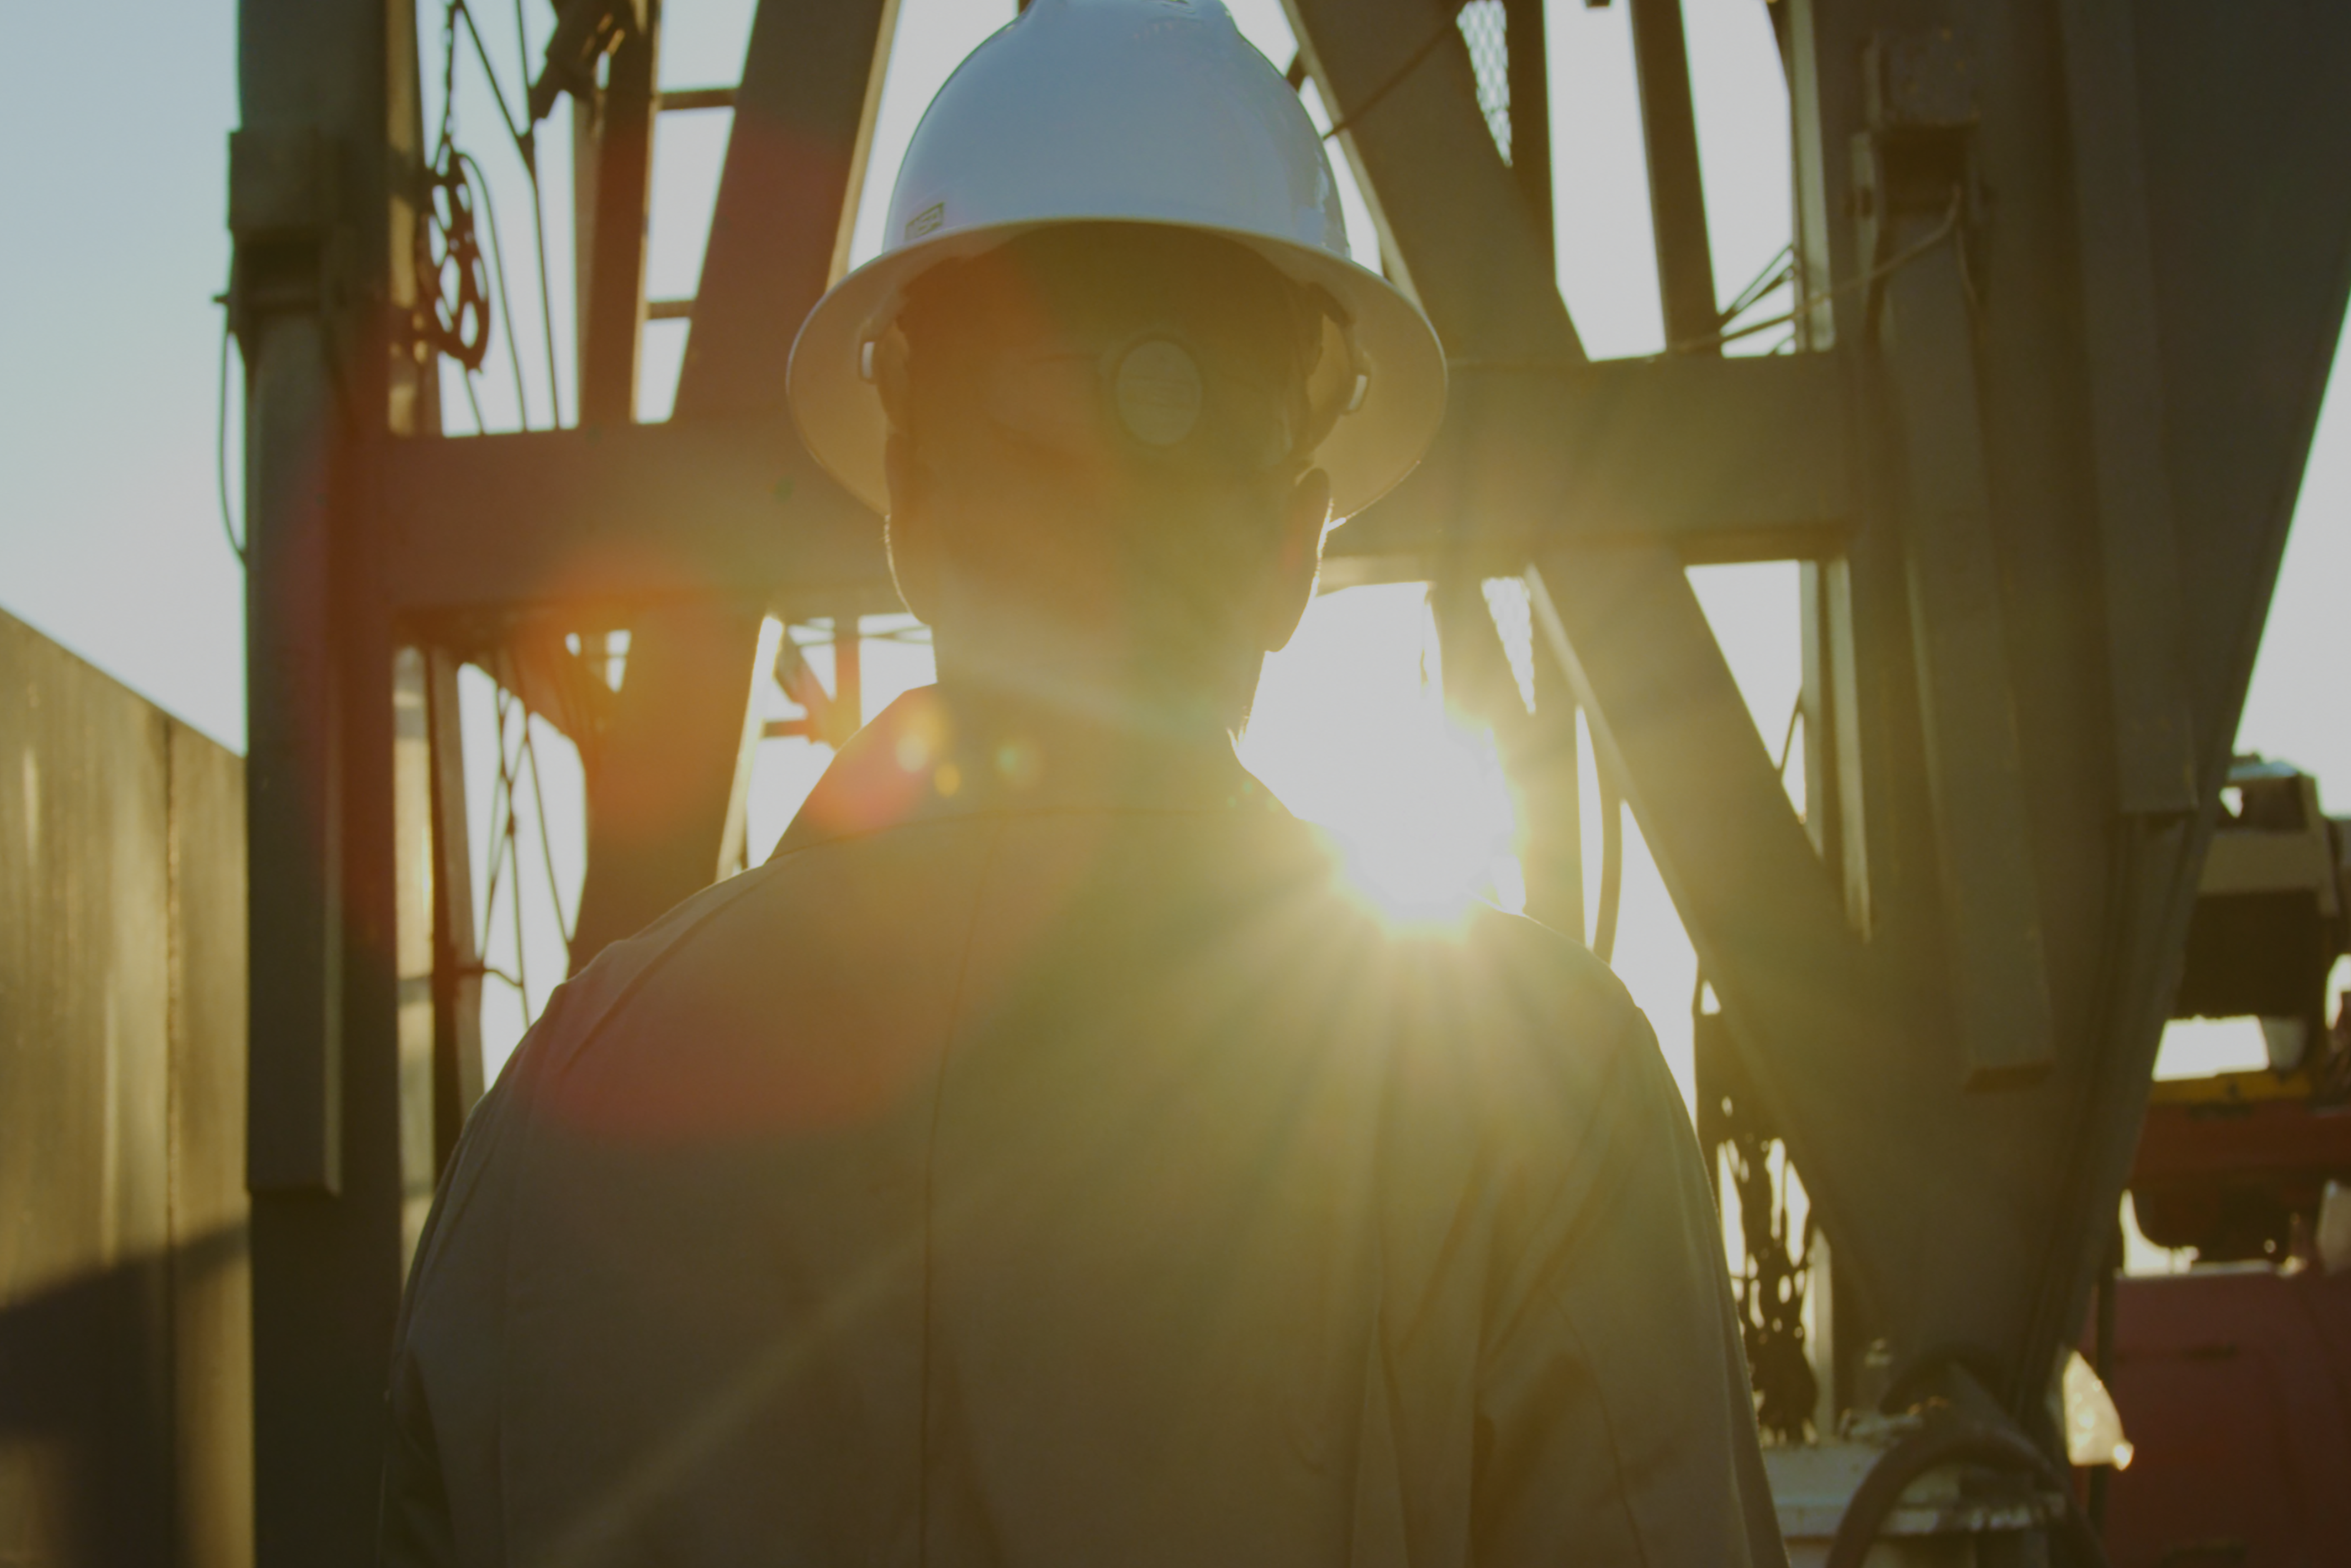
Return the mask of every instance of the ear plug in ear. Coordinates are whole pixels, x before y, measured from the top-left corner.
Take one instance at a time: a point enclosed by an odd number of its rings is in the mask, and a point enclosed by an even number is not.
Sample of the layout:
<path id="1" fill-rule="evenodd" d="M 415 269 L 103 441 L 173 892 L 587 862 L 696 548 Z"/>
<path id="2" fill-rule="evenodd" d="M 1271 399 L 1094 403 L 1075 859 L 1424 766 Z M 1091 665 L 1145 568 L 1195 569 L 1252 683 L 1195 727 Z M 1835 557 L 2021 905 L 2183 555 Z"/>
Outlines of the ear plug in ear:
<path id="1" fill-rule="evenodd" d="M 1155 338 L 1135 345 L 1121 358 L 1113 381 L 1113 401 L 1119 419 L 1131 434 L 1148 444 L 1162 447 L 1176 445 L 1190 434 L 1199 420 L 1204 395 L 1201 373 L 1191 355 L 1176 342 Z"/>

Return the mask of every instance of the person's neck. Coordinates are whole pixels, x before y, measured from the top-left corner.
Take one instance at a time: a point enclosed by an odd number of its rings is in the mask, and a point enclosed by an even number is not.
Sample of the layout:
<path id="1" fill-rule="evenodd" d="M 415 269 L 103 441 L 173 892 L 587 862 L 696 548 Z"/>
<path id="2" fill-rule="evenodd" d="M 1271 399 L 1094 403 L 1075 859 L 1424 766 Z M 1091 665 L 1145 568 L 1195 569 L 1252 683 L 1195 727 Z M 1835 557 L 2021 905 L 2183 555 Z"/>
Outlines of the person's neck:
<path id="1" fill-rule="evenodd" d="M 970 706 L 975 713 L 1018 714 L 1019 721 L 1093 731 L 1106 742 L 1141 748 L 1207 748 L 1228 752 L 1238 716 L 1217 693 L 1167 669 L 1140 664 L 1128 651 L 1098 646 L 1079 638 L 1043 643 L 1031 637 L 1028 645 L 1015 648 L 995 640 L 978 645 L 942 636 L 934 643 L 941 693 Z"/>
<path id="2" fill-rule="evenodd" d="M 967 759 L 1059 803 L 1105 800 L 1178 806 L 1219 801 L 1243 778 L 1226 726 L 1210 699 L 1142 692 L 1067 666 L 1010 669 L 960 662 L 942 652 L 937 689 L 954 720 L 956 752 Z"/>

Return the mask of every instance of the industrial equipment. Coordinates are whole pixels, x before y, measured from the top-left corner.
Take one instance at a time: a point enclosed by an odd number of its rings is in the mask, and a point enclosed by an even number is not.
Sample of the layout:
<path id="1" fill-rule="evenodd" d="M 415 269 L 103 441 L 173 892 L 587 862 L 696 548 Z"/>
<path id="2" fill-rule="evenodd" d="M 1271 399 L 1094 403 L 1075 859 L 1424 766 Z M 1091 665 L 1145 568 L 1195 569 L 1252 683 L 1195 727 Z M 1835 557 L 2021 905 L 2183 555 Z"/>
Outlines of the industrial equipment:
<path id="1" fill-rule="evenodd" d="M 1588 359 L 1554 280 L 1542 5 L 1522 0 L 1286 0 L 1300 55 L 1374 214 L 1384 271 L 1424 307 L 1448 352 L 1452 399 L 1434 452 L 1409 480 L 1333 537 L 1332 581 L 1431 580 L 1452 667 L 1487 706 L 1535 821 L 1529 908 L 1581 931 L 1574 715 L 1655 852 L 1718 1004 L 1702 1021 L 1699 1102 L 1747 1169 L 1798 1169 L 1823 1240 L 1807 1262 L 1834 1333 L 1789 1357 L 1791 1268 L 1750 1275 L 1750 1347 L 1811 1549 L 1855 1563 L 1882 1525 L 1911 1562 L 2087 1557 L 2049 1391 L 2092 1312 L 2136 1149 L 2149 1232 L 2253 1258 L 2293 1244 L 2304 1170 L 2197 1186 L 2198 1108 L 2164 1100 L 2140 1145 L 2157 1040 L 2174 1005 L 2261 1013 L 2299 1101 L 2241 1085 L 2246 1126 L 2316 1106 L 2326 964 L 2343 944 L 2338 841 L 2294 777 L 2231 768 L 2231 743 L 2351 283 L 2351 12 L 2299 0 L 1770 0 L 1792 107 L 1794 201 L 1789 352 L 1737 357 L 1756 313 L 1716 287 L 1678 0 L 1623 0 L 1633 28 L 1668 350 L 1642 361 Z M 457 440 L 440 434 L 438 357 L 481 362 L 486 281 L 462 150 L 425 139 L 414 0 L 244 0 L 230 200 L 250 499 L 250 1250 L 256 1535 L 266 1565 L 365 1562 L 373 1529 L 383 1375 L 411 1228 L 482 1077 L 455 672 L 474 662 L 572 736 L 588 771 L 589 861 L 574 964 L 738 862 L 751 690 L 778 653 L 761 625 L 894 609 L 873 517 L 800 450 L 783 403 L 785 358 L 806 311 L 843 267 L 898 7 L 889 0 L 761 0 L 746 54 L 701 285 L 691 302 L 647 302 L 643 286 L 660 0 L 565 0 L 512 131 L 574 139 L 580 375 L 571 423 Z M 1803 581 L 1802 807 L 1792 806 L 1688 584 L 1692 563 L 1789 559 Z M 643 325 L 653 313 L 685 314 L 693 337 L 670 420 L 636 419 Z M 1479 582 L 1524 579 L 1540 650 L 1531 700 L 1507 679 Z M 629 633 L 625 683 L 602 677 L 609 634 Z M 2124 1309 L 2123 1343 L 2161 1312 Z"/>

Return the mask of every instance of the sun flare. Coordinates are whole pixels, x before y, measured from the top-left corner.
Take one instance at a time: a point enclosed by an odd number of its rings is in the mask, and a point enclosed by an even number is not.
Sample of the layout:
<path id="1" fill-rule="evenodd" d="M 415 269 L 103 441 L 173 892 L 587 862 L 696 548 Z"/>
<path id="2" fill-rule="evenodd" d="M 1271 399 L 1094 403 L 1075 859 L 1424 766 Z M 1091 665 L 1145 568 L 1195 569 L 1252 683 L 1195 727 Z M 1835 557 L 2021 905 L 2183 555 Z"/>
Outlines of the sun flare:
<path id="1" fill-rule="evenodd" d="M 1325 829 L 1354 891 L 1389 920 L 1415 927 L 1458 926 L 1473 904 L 1483 900 L 1517 912 L 1524 903 L 1510 794 L 1489 732 L 1474 728 L 1443 702 L 1434 630 L 1421 584 L 1397 584 L 1344 590 L 1318 599 L 1289 647 L 1269 660 L 1253 718 L 1241 744 L 1242 758 L 1296 813 Z"/>

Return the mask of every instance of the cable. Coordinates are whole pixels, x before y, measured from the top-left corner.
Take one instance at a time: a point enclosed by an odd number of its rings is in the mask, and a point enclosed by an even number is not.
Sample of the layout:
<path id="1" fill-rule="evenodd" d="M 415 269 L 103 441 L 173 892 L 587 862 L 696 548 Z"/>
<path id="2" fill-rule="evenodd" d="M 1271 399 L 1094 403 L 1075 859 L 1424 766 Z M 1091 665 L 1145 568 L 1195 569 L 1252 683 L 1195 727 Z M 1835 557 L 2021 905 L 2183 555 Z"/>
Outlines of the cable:
<path id="1" fill-rule="evenodd" d="M 1667 353 L 1688 353 L 1738 340 L 1771 329 L 1793 323 L 1813 308 L 1853 290 L 1884 279 L 1943 243 L 1956 233 L 1964 194 L 1956 190 L 1943 221 L 1929 234 L 1871 270 L 1802 300 L 1790 311 L 1750 324 L 1668 345 Z"/>
<path id="2" fill-rule="evenodd" d="M 1751 308 L 1763 298 L 1793 278 L 1794 267 L 1793 241 L 1784 244 L 1717 317 L 1717 328 L 1727 327 L 1740 315 Z"/>
<path id="3" fill-rule="evenodd" d="M 519 776 L 519 756 L 514 759 L 510 772 L 506 734 L 507 716 L 520 706 L 522 732 L 528 738 L 528 709 L 517 697 L 509 696 L 499 704 L 499 770 L 506 805 L 499 848 L 512 868 L 512 889 L 509 900 L 515 946 L 515 972 L 526 1019 L 532 1016 L 523 915 L 518 841 L 519 831 L 515 785 Z"/>
<path id="4" fill-rule="evenodd" d="M 1621 904 L 1623 861 L 1623 803 L 1609 770 L 1603 765 L 1598 771 L 1602 835 L 1602 872 L 1591 951 L 1605 964 L 1612 958 Z"/>
<path id="5" fill-rule="evenodd" d="M 524 131 L 516 141 L 532 190 L 534 226 L 540 295 L 539 298 L 549 371 L 552 425 L 561 429 L 563 422 L 551 304 L 543 194 L 536 162 L 535 128 Z M 521 0 L 516 0 L 514 5 L 524 70 L 528 76 L 529 54 L 528 37 Z"/>
<path id="6" fill-rule="evenodd" d="M 467 371 L 461 378 L 461 382 L 473 419 L 476 434 L 487 434 L 486 423 L 475 389 L 475 378 L 474 372 Z"/>
<path id="7" fill-rule="evenodd" d="M 1944 1416 L 1901 1440 L 1879 1458 L 1849 1500 L 1826 1558 L 1823 1568 L 1862 1568 L 1906 1488 L 1928 1471 L 1950 1463 L 1972 1463 L 1997 1469 L 2023 1472 L 2064 1498 L 2064 1534 L 2074 1553 L 2076 1568 L 2105 1568 L 2106 1554 L 2065 1477 L 2043 1452 L 2012 1428 L 1978 1418 Z"/>
<path id="8" fill-rule="evenodd" d="M 558 928 L 564 937 L 568 951 L 574 935 L 576 915 L 573 920 L 567 920 L 563 910 L 559 881 L 552 855 L 551 841 L 547 827 L 548 818 L 533 737 L 529 727 L 530 712 L 525 704 L 521 747 L 522 761 L 528 764 L 533 789 L 534 806 L 538 815 L 543 862 L 548 880 L 550 900 L 554 904 Z"/>
<path id="9" fill-rule="evenodd" d="M 506 101 L 496 70 L 489 59 L 476 24 L 464 0 L 451 0 L 450 13 L 464 19 L 494 99 L 510 139 L 519 141 L 525 133 L 520 130 Z M 527 71 L 528 58 L 525 56 L 525 68 Z"/>
<path id="10" fill-rule="evenodd" d="M 525 432 L 533 428 L 514 320 L 513 295 L 504 265 L 502 235 L 490 181 L 475 158 L 457 145 L 455 108 L 457 61 L 456 24 L 462 18 L 506 130 L 520 148 L 520 140 L 476 22 L 462 0 L 451 0 L 444 11 L 442 112 L 434 167 L 427 172 L 432 189 L 448 193 L 452 221 L 443 225 L 453 260 L 459 268 L 460 298 L 450 327 L 440 321 L 439 272 L 420 239 L 420 267 L 434 277 L 434 317 L 427 329 L 434 348 L 457 359 L 465 372 L 462 382 L 477 434 L 487 431 L 474 377 L 482 361 L 488 332 L 502 324 L 516 388 L 518 423 Z M 491 272 L 496 280 L 496 310 L 478 297 L 487 290 L 472 280 L 481 263 L 472 237 L 472 204 L 476 192 L 490 234 Z M 483 321 L 480 343 L 463 342 L 462 328 L 468 301 L 475 304 Z M 426 214 L 428 224 L 439 222 L 437 200 Z"/>
<path id="11" fill-rule="evenodd" d="M 495 907 L 507 845 L 507 833 L 501 831 L 501 822 L 509 830 L 512 822 L 512 805 L 507 800 L 508 778 L 506 761 L 506 724 L 511 695 L 503 685 L 495 687 L 494 714 L 499 758 L 498 772 L 493 782 L 492 798 L 486 818 L 493 824 L 482 913 L 482 929 L 475 950 L 486 956 L 496 920 Z"/>
<path id="12" fill-rule="evenodd" d="M 477 960 L 459 967 L 459 973 L 496 978 L 518 991 L 523 990 L 522 982 L 515 976 L 484 961 Z"/>
<path id="13" fill-rule="evenodd" d="M 491 234 L 492 257 L 502 307 L 522 429 L 533 429 L 514 320 L 516 313 L 508 277 L 504 270 L 502 238 L 489 182 L 475 157 L 455 147 L 454 114 L 458 23 L 462 21 L 505 129 L 523 166 L 532 192 L 533 224 L 541 321 L 549 385 L 550 429 L 563 425 L 559 365 L 554 329 L 543 192 L 537 167 L 535 128 L 518 124 L 505 95 L 498 72 L 465 0 L 446 0 L 444 26 L 444 95 L 440 142 L 447 150 L 453 176 L 460 172 L 479 189 Z M 521 0 L 516 0 L 515 12 L 518 49 L 527 76 L 529 57 L 528 31 Z"/>
<path id="14" fill-rule="evenodd" d="M 228 483 L 227 440 L 231 325 L 226 307 L 229 296 L 225 293 L 217 301 L 224 306 L 222 323 L 216 407 L 216 478 L 221 524 L 228 544 L 242 570 L 249 567 L 245 545 L 233 523 Z"/>
<path id="15" fill-rule="evenodd" d="M 514 325 L 511 293 L 504 268 L 500 231 L 488 181 L 471 154 L 456 151 L 455 157 L 481 186 L 483 205 L 490 234 L 493 263 L 500 301 L 506 306 L 500 316 L 517 387 L 518 414 L 524 430 L 532 429 L 528 413 L 527 392 Z"/>
<path id="16" fill-rule="evenodd" d="M 1800 689 L 1792 706 L 1775 768 L 1776 773 L 1784 786 L 1787 768 L 1792 757 L 1796 732 L 1802 715 L 1803 707 L 1802 693 Z"/>

